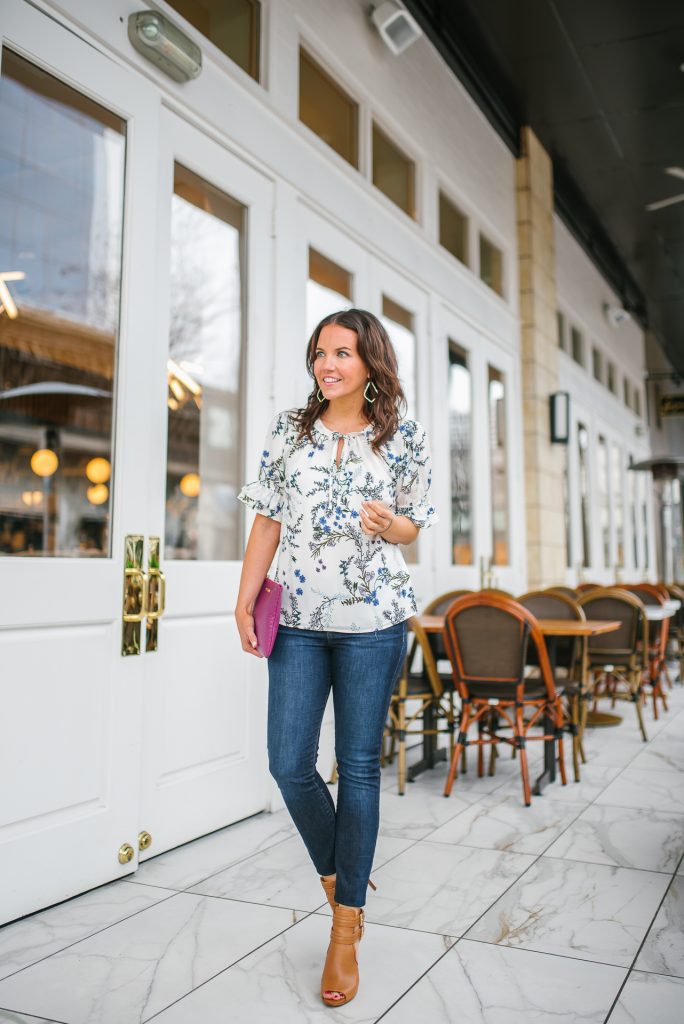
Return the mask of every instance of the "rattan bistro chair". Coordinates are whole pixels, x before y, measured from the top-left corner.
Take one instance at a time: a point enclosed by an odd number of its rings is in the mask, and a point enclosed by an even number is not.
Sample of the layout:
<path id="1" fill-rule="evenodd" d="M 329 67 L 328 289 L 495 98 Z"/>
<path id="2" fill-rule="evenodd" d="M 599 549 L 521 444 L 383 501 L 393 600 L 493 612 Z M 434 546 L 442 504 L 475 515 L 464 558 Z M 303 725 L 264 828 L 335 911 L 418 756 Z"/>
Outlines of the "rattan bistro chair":
<path id="1" fill-rule="evenodd" d="M 406 779 L 406 736 L 421 736 L 447 733 L 449 737 L 449 756 L 453 754 L 455 725 L 457 716 L 454 710 L 454 687 L 451 677 L 445 680 L 440 676 L 428 634 L 414 618 L 409 618 L 409 626 L 414 635 L 413 651 L 418 646 L 422 654 L 425 673 L 412 671 L 410 657 L 405 658 L 403 670 L 391 696 L 387 722 L 384 735 L 390 738 L 389 762 L 393 762 L 395 741 L 398 745 L 398 760 L 397 771 L 399 796 L 404 794 Z M 434 729 L 416 728 L 415 723 L 424 717 L 427 706 L 432 708 L 434 715 Z M 416 704 L 408 717 L 406 705 L 409 701 Z M 446 722 L 446 727 L 440 728 L 440 722 Z"/>
<path id="2" fill-rule="evenodd" d="M 651 694 L 653 703 L 654 718 L 659 717 L 657 700 L 661 699 L 665 711 L 669 710 L 661 681 L 664 674 L 669 679 L 666 663 L 666 654 L 669 631 L 669 618 L 648 622 L 648 647 L 647 651 L 648 681 L 652 688 Z M 621 585 L 621 587 L 635 594 L 644 605 L 662 606 L 669 596 L 659 585 L 647 583 Z"/>
<path id="3" fill-rule="evenodd" d="M 576 590 L 566 586 L 555 586 L 553 587 L 546 588 L 545 592 L 562 594 L 576 601 L 578 594 Z"/>
<path id="4" fill-rule="evenodd" d="M 588 694 L 586 664 L 586 641 L 576 638 L 556 638 L 556 674 L 564 689 L 567 701 L 568 728 L 572 738 L 573 769 L 575 781 L 580 782 L 580 759 L 586 763 L 582 742 L 582 731 L 581 724 L 585 717 L 583 710 Z M 538 619 L 586 620 L 586 616 L 575 600 L 557 590 L 530 591 L 516 599 L 522 604 Z M 537 666 L 539 661 L 532 647 L 528 653 L 528 665 Z"/>
<path id="5" fill-rule="evenodd" d="M 644 698 L 642 683 L 647 665 L 648 623 L 643 605 L 638 596 L 623 588 L 597 588 L 580 597 L 578 601 L 588 619 L 620 621 L 620 628 L 616 631 L 590 637 L 588 643 L 588 667 L 594 678 L 593 691 L 594 701 L 604 694 L 612 698 L 613 704 L 617 700 L 631 700 L 634 704 L 643 741 L 648 741 L 642 714 Z"/>
<path id="6" fill-rule="evenodd" d="M 526 750 L 527 740 L 558 741 L 558 757 L 562 783 L 566 784 L 563 750 L 563 712 L 559 694 L 553 681 L 544 639 L 534 616 L 516 600 L 483 592 L 465 596 L 452 603 L 446 612 L 444 632 L 445 645 L 451 662 L 454 681 L 461 697 L 462 707 L 460 730 L 452 755 L 444 796 L 450 795 L 462 749 L 467 746 L 507 743 L 518 748 L 525 806 L 531 806 L 531 797 Z M 536 647 L 540 665 L 541 679 L 525 680 L 525 667 L 528 643 L 530 637 Z M 530 729 L 546 716 L 553 722 L 554 732 L 530 735 Z M 510 737 L 498 735 L 491 727 L 491 716 L 506 722 L 514 734 Z M 469 741 L 468 732 L 472 724 L 478 725 L 478 739 Z M 527 720 L 524 715 L 525 710 L 532 713 Z M 482 774 L 482 761 L 478 770 Z"/>

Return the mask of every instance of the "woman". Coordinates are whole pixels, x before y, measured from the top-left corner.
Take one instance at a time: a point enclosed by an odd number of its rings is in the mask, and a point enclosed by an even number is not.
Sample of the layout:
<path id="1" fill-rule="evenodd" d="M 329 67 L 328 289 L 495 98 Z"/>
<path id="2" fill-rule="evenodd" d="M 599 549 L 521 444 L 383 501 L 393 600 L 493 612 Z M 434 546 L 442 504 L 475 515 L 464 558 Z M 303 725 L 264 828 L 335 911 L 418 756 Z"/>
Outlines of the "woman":
<path id="1" fill-rule="evenodd" d="M 363 933 L 363 910 L 379 825 L 380 758 L 383 731 L 391 696 L 407 652 L 407 619 L 418 610 L 400 546 L 414 541 L 420 529 L 439 521 L 430 501 L 430 453 L 425 431 L 414 419 L 400 419 L 399 408 L 405 405 L 393 346 L 382 323 L 368 311 L 353 309 L 326 316 L 312 333 L 307 352 L 307 368 L 315 383 L 305 408 L 280 412 L 268 428 L 257 481 L 244 486 L 238 498 L 258 512 L 247 544 L 235 614 L 243 650 L 257 656 L 253 605 L 279 544 L 277 579 L 284 587 L 279 629 L 269 661 L 268 764 L 320 877 L 333 912 L 333 924 L 321 985 L 321 996 L 328 1006 L 351 1002 L 358 989 L 358 945 Z M 333 694 L 336 754 L 339 780 L 337 806 L 316 768 L 319 733 L 330 688 Z"/>

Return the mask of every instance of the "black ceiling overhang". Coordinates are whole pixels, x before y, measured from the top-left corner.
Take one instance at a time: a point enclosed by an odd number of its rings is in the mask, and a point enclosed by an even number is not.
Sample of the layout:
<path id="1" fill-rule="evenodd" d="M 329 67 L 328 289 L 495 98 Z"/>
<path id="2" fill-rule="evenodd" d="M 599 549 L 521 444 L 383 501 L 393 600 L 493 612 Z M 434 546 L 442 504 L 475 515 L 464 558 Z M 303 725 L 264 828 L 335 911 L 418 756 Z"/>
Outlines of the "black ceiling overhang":
<path id="1" fill-rule="evenodd" d="M 678 67 L 684 60 L 684 4 L 679 0 L 601 0 L 601 4 L 578 0 L 405 0 L 405 5 L 514 155 L 520 156 L 521 127 L 530 125 L 550 154 L 554 169 L 555 209 L 625 306 L 644 327 L 651 327 L 676 369 L 684 372 L 684 203 L 648 214 L 644 204 L 684 190 L 663 172 L 666 166 L 684 166 L 684 77 Z"/>

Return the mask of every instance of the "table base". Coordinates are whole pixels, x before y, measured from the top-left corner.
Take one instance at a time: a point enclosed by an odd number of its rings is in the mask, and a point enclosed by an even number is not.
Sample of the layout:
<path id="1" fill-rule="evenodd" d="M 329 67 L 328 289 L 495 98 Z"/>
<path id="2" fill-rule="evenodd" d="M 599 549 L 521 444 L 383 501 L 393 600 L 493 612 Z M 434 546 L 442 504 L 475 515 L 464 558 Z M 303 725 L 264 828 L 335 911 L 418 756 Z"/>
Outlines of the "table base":
<path id="1" fill-rule="evenodd" d="M 589 711 L 587 715 L 586 727 L 607 727 L 616 726 L 622 723 L 623 719 L 618 715 L 596 711 Z"/>
<path id="2" fill-rule="evenodd" d="M 414 781 L 415 777 L 424 771 L 431 768 L 435 767 L 438 762 L 447 760 L 447 748 L 438 748 L 433 751 L 431 757 L 425 757 L 411 765 L 407 771 L 407 781 Z"/>

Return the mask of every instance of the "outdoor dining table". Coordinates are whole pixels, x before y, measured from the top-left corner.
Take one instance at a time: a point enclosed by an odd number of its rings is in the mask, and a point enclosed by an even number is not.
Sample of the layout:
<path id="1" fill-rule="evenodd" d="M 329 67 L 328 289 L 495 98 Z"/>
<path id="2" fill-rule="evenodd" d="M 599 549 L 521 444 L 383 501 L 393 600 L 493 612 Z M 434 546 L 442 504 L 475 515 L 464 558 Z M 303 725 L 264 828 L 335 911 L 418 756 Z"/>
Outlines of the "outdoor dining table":
<path id="1" fill-rule="evenodd" d="M 537 619 L 538 623 L 545 638 L 552 674 L 555 680 L 557 641 L 562 638 L 592 636 L 614 631 L 619 629 L 620 623 L 616 620 L 589 620 Z M 423 758 L 409 769 L 408 778 L 411 780 L 424 769 L 434 767 L 437 761 L 446 760 L 446 748 L 436 748 L 436 738 L 434 734 L 423 736 Z M 533 794 L 539 795 L 547 784 L 554 781 L 556 776 L 555 749 L 555 741 L 552 739 L 544 742 L 544 770 L 534 783 Z M 413 617 L 428 635 L 441 633 L 444 627 L 445 615 L 422 614 Z M 425 730 L 434 729 L 434 715 L 432 707 L 425 707 Z M 545 718 L 544 729 L 547 736 L 552 730 L 552 723 Z"/>

